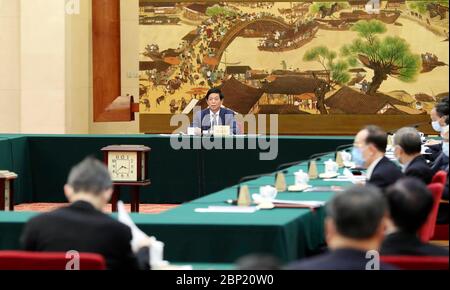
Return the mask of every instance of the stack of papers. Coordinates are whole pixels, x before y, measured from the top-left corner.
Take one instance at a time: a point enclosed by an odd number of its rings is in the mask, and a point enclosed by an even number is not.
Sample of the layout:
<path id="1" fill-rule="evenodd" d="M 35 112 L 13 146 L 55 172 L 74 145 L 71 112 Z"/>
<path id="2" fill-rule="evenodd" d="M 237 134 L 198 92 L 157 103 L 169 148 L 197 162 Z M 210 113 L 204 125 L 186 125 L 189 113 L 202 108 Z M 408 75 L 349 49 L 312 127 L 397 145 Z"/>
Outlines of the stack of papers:
<path id="1" fill-rule="evenodd" d="M 248 207 L 242 206 L 210 206 L 207 208 L 197 208 L 196 207 L 195 212 L 202 213 L 253 213 L 260 209 L 259 208 L 254 206 L 246 206 Z"/>
<path id="2" fill-rule="evenodd" d="M 325 205 L 325 202 L 321 201 L 302 201 L 286 200 L 282 200 L 274 199 L 271 201 L 275 204 L 281 204 L 298 205 L 307 207 L 312 208 L 317 208 Z"/>
<path id="3" fill-rule="evenodd" d="M 266 199 L 262 198 L 259 194 L 252 194 L 252 197 L 254 201 L 258 204 L 263 202 L 264 201 L 273 203 L 276 208 L 276 205 L 289 205 L 308 208 L 315 208 L 323 206 L 326 203 L 322 201 L 314 201 L 294 200 L 290 200 L 270 199 Z"/>
<path id="4" fill-rule="evenodd" d="M 305 190 L 304 192 L 340 192 L 344 190 L 342 187 L 338 186 L 322 186 L 318 187 L 313 187 Z"/>

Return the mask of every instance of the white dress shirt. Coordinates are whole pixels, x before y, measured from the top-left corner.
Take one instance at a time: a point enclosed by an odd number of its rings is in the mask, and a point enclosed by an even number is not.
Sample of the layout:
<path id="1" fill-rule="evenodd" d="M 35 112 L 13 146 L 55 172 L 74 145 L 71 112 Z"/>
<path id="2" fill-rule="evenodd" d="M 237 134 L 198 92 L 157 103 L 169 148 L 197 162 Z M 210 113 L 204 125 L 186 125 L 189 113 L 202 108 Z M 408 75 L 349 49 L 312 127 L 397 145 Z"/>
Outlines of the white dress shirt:
<path id="1" fill-rule="evenodd" d="M 220 110 L 215 113 L 213 113 L 210 109 L 210 127 L 212 130 L 214 121 L 215 118 L 215 123 L 216 125 L 220 125 Z"/>

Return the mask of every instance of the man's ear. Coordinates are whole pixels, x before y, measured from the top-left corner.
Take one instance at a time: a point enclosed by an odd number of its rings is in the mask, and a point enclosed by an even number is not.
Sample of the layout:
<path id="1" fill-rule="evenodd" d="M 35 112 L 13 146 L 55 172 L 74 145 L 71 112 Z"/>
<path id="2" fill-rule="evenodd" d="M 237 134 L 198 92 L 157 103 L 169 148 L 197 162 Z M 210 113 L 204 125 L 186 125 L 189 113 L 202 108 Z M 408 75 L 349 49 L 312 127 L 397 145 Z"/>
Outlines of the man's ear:
<path id="1" fill-rule="evenodd" d="M 66 198 L 70 203 L 73 197 L 74 193 L 73 187 L 67 184 L 65 185 L 64 186 L 64 193 Z"/>
<path id="2" fill-rule="evenodd" d="M 388 214 L 387 214 L 381 219 L 380 224 L 377 230 L 376 235 L 378 240 L 381 241 L 383 240 L 387 229 L 389 228 L 390 221 L 388 217 Z"/>
<path id="3" fill-rule="evenodd" d="M 331 240 L 332 240 L 336 233 L 336 228 L 334 223 L 332 219 L 328 217 L 325 220 L 325 237 L 327 244 L 329 244 Z"/>
<path id="4" fill-rule="evenodd" d="M 368 144 L 368 148 L 371 154 L 371 155 L 375 155 L 377 151 L 376 147 L 372 144 L 370 144 L 372 143 Z"/>
<path id="5" fill-rule="evenodd" d="M 111 199 L 113 193 L 113 189 L 111 189 L 113 188 L 109 189 L 103 192 L 103 194 L 102 194 L 104 198 L 105 203 L 108 203 Z"/>

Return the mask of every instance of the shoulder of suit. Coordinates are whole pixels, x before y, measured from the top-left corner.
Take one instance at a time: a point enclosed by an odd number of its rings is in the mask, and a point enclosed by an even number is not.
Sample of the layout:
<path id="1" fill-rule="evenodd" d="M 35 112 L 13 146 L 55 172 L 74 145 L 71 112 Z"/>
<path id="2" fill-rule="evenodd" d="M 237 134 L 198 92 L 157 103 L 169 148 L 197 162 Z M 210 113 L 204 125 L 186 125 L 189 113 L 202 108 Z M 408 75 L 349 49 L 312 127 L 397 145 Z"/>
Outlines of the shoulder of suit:
<path id="1" fill-rule="evenodd" d="M 225 114 L 234 114 L 236 113 L 232 110 L 227 108 L 222 108 L 223 111 L 224 109 Z"/>
<path id="2" fill-rule="evenodd" d="M 70 207 L 65 207 L 49 212 L 40 214 L 30 219 L 29 222 L 32 225 L 38 226 L 44 223 L 54 223 L 59 222 L 66 219 L 63 217 L 68 217 L 72 215 L 76 215 L 78 213 L 73 212 Z M 130 230 L 128 226 L 120 222 L 109 215 L 99 211 L 92 211 L 93 214 L 86 215 L 86 223 L 102 224 L 121 232 L 127 231 L 129 232 Z"/>

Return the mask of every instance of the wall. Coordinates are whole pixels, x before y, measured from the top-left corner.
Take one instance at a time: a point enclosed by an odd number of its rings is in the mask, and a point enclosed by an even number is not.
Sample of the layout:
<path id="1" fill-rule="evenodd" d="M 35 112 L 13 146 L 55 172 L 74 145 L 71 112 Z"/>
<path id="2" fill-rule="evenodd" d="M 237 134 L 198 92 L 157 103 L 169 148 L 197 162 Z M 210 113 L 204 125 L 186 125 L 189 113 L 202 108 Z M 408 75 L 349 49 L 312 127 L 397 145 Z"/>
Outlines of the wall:
<path id="1" fill-rule="evenodd" d="M 137 103 L 139 96 L 138 83 L 138 79 L 133 76 L 138 73 L 139 65 L 138 61 L 139 51 L 139 39 L 138 34 L 139 30 L 138 19 L 138 9 L 139 5 L 138 0 L 121 0 L 121 47 L 122 53 L 121 64 L 122 76 L 121 80 L 122 88 L 122 95 L 130 94 L 134 96 Z M 89 133 L 96 134 L 110 134 L 114 133 L 123 134 L 138 133 L 139 131 L 138 117 L 136 114 L 136 121 L 130 122 L 115 122 L 93 123 L 92 92 L 89 98 Z M 91 53 L 89 57 L 93 57 Z"/>
<path id="2" fill-rule="evenodd" d="M 20 1 L 0 0 L 0 77 L 0 132 L 11 133 L 20 131 L 20 42 Z"/>
<path id="3" fill-rule="evenodd" d="M 21 92 L 20 96 L 21 106 L 21 133 L 66 133 L 65 114 L 65 63 L 64 59 L 65 53 L 65 2 L 58 0 L 21 0 L 20 13 L 21 64 Z"/>
<path id="4" fill-rule="evenodd" d="M 85 134 L 138 133 L 138 122 L 94 123 L 92 115 L 92 65 L 91 0 L 80 0 L 79 9 L 68 10 L 67 1 L 57 0 L 0 0 L 0 64 L 0 133 L 54 133 Z M 132 94 L 138 98 L 138 79 L 133 77 L 138 70 L 138 0 L 121 0 L 122 38 L 122 94 Z"/>

